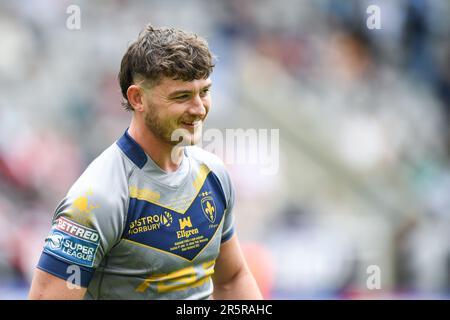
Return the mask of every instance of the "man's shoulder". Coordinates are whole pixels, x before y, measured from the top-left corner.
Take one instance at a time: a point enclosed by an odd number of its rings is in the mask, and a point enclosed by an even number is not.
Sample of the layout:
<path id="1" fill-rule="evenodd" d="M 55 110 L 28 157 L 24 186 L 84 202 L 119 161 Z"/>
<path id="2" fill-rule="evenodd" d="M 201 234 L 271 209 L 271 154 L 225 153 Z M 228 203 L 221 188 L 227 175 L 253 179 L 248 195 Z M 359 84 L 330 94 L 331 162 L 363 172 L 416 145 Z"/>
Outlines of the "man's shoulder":
<path id="1" fill-rule="evenodd" d="M 211 152 L 205 150 L 197 146 L 188 146 L 187 149 L 188 156 L 192 157 L 196 161 L 207 166 L 210 170 L 218 174 L 226 173 L 227 170 L 223 161 L 220 157 Z"/>
<path id="2" fill-rule="evenodd" d="M 122 192 L 128 188 L 127 183 L 128 172 L 133 169 L 132 167 L 122 154 L 116 143 L 113 143 L 91 162 L 73 185 L 69 192 L 77 192 L 89 189 L 96 190 L 97 193 L 106 195 L 110 195 L 113 193 Z"/>
<path id="3" fill-rule="evenodd" d="M 111 176 L 112 173 L 118 173 L 110 170 L 117 167 L 117 169 L 125 167 L 126 165 L 125 157 L 122 154 L 116 143 L 114 143 L 107 148 L 90 163 L 83 174 L 98 175 L 102 175 Z"/>

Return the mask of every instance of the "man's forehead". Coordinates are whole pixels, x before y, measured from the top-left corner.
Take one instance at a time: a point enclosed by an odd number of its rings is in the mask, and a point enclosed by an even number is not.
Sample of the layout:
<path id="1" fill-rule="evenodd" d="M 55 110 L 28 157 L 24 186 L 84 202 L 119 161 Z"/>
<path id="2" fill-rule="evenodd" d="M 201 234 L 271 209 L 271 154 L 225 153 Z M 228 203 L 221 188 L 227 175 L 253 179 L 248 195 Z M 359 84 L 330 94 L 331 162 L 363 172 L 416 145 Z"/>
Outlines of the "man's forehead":
<path id="1" fill-rule="evenodd" d="M 162 91 L 169 92 L 182 90 L 191 91 L 196 91 L 201 89 L 211 84 L 211 78 L 203 79 L 196 79 L 192 81 L 175 80 L 170 78 L 164 77 L 156 87 L 159 87 Z"/>

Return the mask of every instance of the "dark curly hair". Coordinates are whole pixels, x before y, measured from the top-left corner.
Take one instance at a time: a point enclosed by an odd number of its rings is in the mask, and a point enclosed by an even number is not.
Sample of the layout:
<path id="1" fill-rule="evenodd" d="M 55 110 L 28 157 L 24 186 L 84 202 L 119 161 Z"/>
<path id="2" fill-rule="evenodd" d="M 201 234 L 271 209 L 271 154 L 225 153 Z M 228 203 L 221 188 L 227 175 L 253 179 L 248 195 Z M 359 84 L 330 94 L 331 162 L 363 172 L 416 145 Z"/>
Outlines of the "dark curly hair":
<path id="1" fill-rule="evenodd" d="M 165 77 L 171 78 L 175 80 L 192 81 L 196 79 L 204 79 L 208 78 L 212 71 L 214 66 L 213 61 L 213 56 L 209 49 L 207 41 L 195 34 L 174 28 L 162 27 L 158 28 L 148 24 L 140 33 L 137 40 L 130 45 L 122 59 L 120 71 L 118 76 L 122 93 L 124 100 L 122 104 L 125 110 L 134 110 L 127 99 L 127 91 L 130 85 L 134 84 L 137 79 L 144 79 L 151 86 L 155 86 Z"/>

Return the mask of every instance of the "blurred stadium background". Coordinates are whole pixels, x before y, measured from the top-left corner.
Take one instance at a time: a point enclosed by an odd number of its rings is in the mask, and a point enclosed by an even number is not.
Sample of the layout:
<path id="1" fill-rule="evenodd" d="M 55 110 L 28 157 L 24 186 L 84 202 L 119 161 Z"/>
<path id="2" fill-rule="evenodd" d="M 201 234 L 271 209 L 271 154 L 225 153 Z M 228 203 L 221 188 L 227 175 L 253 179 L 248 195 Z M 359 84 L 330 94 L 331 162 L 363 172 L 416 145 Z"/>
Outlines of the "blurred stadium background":
<path id="1" fill-rule="evenodd" d="M 357 299 L 450 298 L 450 169 L 449 165 L 450 59 L 450 4 L 447 0 L 347 1 L 318 0 L 144 1 L 13 0 L 0 2 L 0 299 L 24 299 L 56 205 L 88 163 L 123 133 L 131 117 L 121 109 L 117 75 L 121 58 L 127 47 L 146 23 L 184 28 L 206 37 L 218 59 L 213 76 L 213 106 L 206 128 L 280 129 L 280 166 L 276 175 L 262 175 L 257 165 L 227 164 L 238 191 L 238 201 L 235 211 L 238 231 L 246 254 L 266 297 L 274 299 Z M 378 5 L 381 10 L 381 30 L 369 30 L 366 25 L 368 5 Z M 73 4 L 81 8 L 81 29 L 68 30 L 66 8 Z M 372 266 L 381 272 L 381 289 L 369 289 L 367 285 Z"/>

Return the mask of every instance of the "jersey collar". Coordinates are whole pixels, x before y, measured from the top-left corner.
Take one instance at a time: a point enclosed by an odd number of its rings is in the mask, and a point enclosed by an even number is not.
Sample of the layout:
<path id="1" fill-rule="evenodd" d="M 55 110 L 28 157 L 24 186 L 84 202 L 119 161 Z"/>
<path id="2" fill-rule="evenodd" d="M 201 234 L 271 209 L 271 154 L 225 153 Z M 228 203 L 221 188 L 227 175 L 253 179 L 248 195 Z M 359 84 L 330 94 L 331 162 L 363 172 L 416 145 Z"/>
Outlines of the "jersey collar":
<path id="1" fill-rule="evenodd" d="M 140 145 L 128 134 L 128 127 L 122 136 L 116 142 L 119 147 L 124 153 L 135 165 L 142 170 L 147 163 L 149 165 L 144 170 L 149 171 L 161 179 L 171 177 L 172 182 L 176 182 L 175 176 L 182 177 L 186 175 L 189 170 L 189 164 L 187 160 L 188 154 L 185 146 L 184 150 L 184 157 L 182 161 L 179 168 L 175 172 L 171 173 L 167 173 L 160 169 L 154 161 L 149 157 L 147 155 Z"/>
<path id="2" fill-rule="evenodd" d="M 141 147 L 128 133 L 128 127 L 122 136 L 117 140 L 117 144 L 119 147 L 132 162 L 141 169 L 142 169 L 147 162 L 147 156 L 144 151 Z"/>

